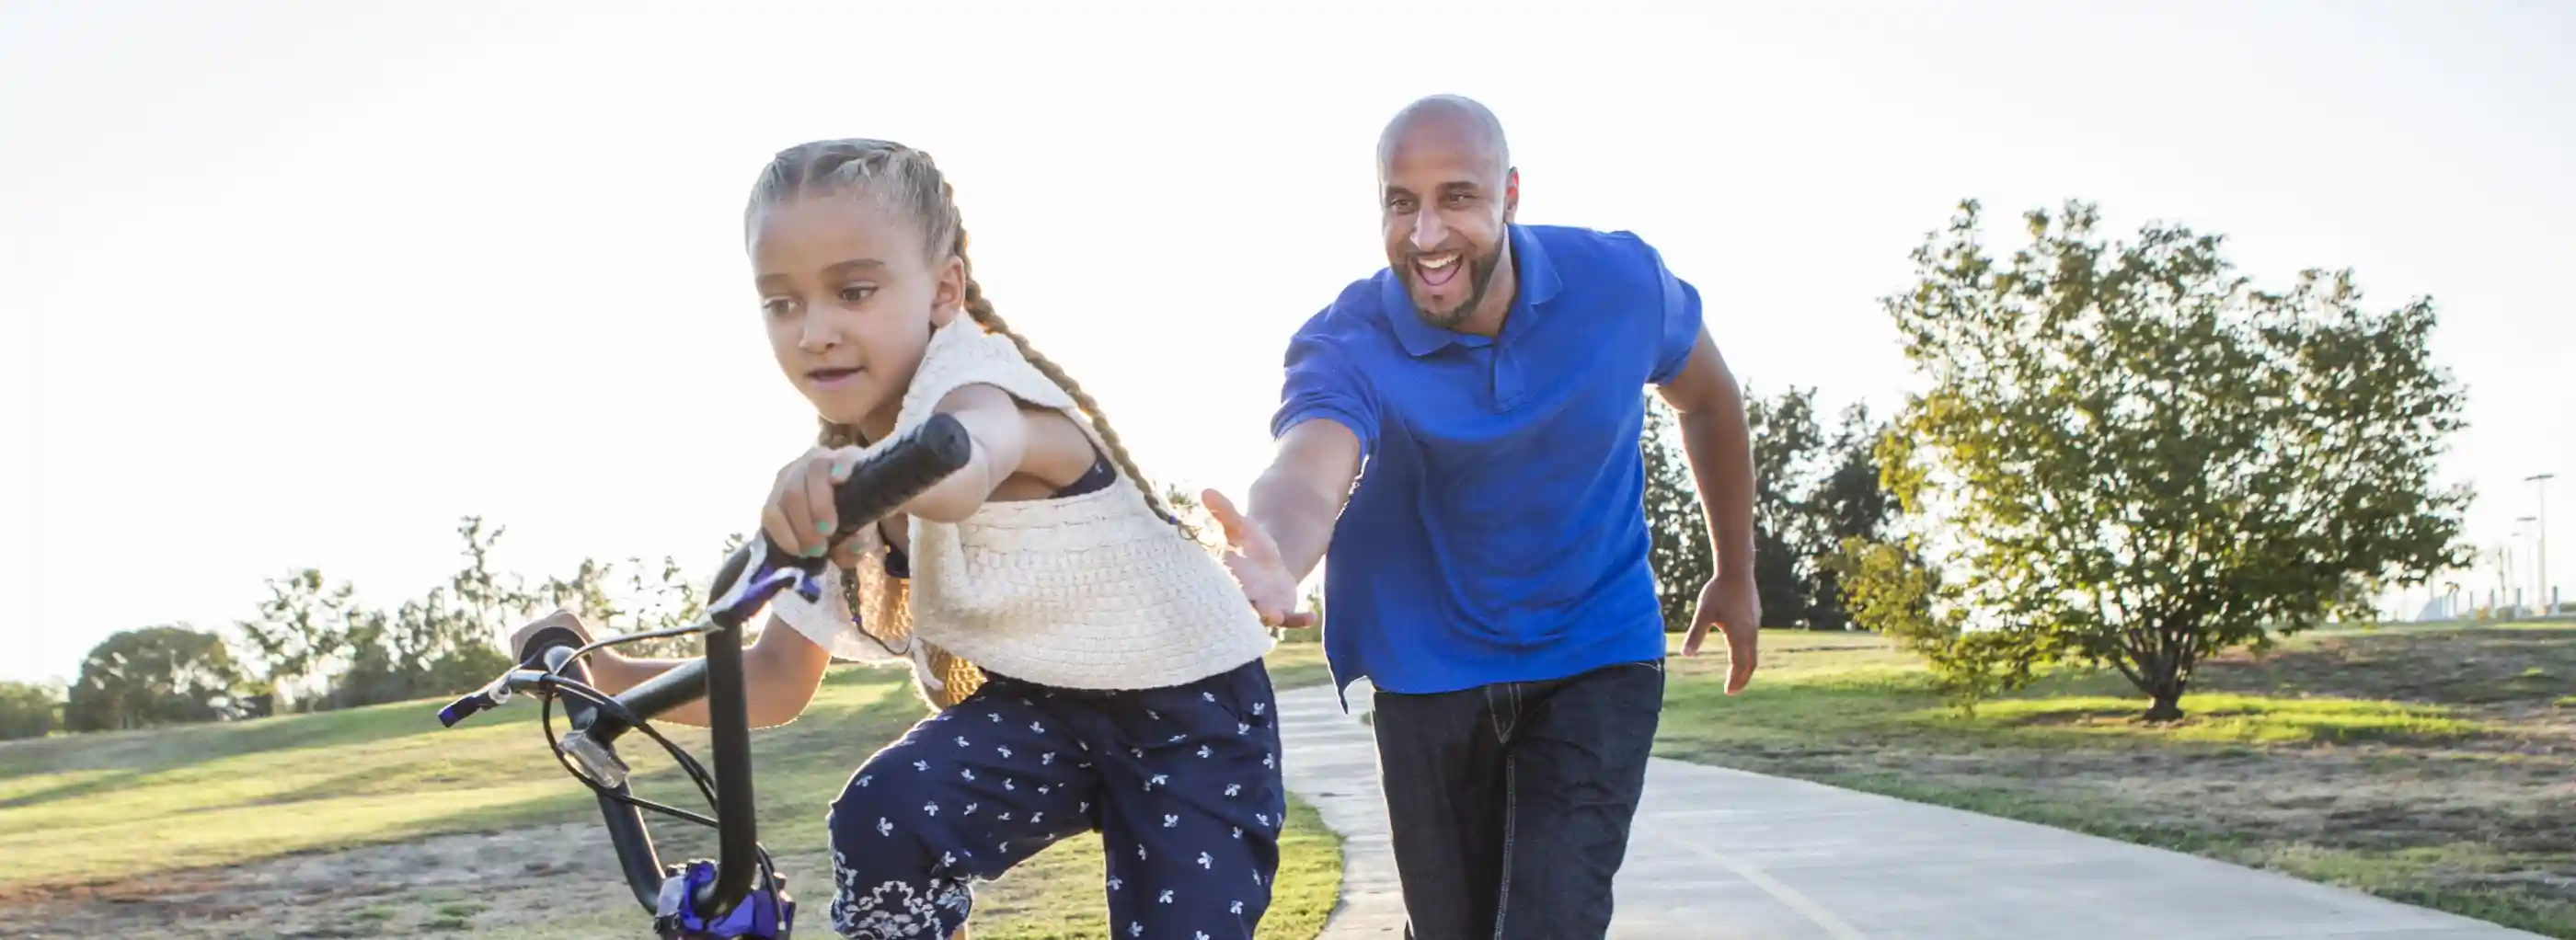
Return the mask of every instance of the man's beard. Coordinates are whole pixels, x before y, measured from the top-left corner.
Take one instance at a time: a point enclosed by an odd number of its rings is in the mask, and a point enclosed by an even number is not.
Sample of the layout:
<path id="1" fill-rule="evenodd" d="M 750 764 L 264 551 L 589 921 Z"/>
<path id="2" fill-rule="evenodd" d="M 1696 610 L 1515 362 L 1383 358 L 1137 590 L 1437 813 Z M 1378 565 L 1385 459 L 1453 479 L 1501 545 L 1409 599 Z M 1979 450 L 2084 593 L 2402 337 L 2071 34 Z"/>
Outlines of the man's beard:
<path id="1" fill-rule="evenodd" d="M 1415 302 L 1418 317 L 1425 323 L 1444 330 L 1453 330 L 1479 307 L 1490 291 L 1500 267 L 1504 245 L 1498 242 L 1491 252 L 1482 257 L 1468 259 L 1469 269 L 1465 272 L 1471 279 L 1471 293 L 1455 308 L 1446 312 L 1437 312 L 1422 306 L 1420 300 Z M 1420 275 L 1417 269 L 1406 272 L 1418 287 Z"/>

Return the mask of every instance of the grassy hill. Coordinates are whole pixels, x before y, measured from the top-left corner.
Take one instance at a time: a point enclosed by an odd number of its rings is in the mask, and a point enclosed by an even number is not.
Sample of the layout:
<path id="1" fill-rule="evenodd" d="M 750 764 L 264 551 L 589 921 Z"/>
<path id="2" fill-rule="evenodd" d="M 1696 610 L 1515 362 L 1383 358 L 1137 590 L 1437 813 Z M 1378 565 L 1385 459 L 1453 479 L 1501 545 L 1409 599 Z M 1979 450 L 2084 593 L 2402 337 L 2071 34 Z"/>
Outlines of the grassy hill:
<path id="1" fill-rule="evenodd" d="M 234 937 L 247 929 L 298 937 L 410 936 L 423 931 L 470 930 L 475 936 L 537 938 L 645 935 L 645 920 L 616 873 L 590 792 L 555 763 L 526 700 L 449 730 L 437 725 L 438 700 L 218 725 L 50 738 L 0 745 L 0 897 L 14 920 L 62 932 L 35 936 Z M 798 722 L 753 733 L 762 834 L 801 903 L 800 922 L 822 917 L 830 896 L 823 813 L 857 764 L 925 713 L 894 671 L 875 667 L 836 666 L 810 709 Z M 979 892 L 973 935 L 979 938 L 1103 936 L 1098 838 L 1069 840 Z M 1276 895 L 1263 937 L 1313 937 L 1338 895 L 1338 845 L 1309 808 L 1293 804 Z M 622 743 L 642 796 L 704 811 L 705 803 L 660 750 L 638 736 Z M 665 860 L 714 854 L 709 830 L 648 816 Z M 1283 646 L 1276 675 L 1283 685 L 1313 680 L 1314 646 Z M 665 733 L 706 760 L 705 732 L 672 726 Z"/>

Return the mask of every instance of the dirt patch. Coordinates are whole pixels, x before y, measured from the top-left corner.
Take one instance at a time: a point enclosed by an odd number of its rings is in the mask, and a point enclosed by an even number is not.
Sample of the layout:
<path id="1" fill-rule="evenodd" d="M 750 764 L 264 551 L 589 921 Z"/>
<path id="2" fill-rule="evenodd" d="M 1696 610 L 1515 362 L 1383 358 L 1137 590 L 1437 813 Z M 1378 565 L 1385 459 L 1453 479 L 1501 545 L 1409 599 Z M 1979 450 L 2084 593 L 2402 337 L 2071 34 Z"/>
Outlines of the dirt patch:
<path id="1" fill-rule="evenodd" d="M 334 853 L 294 856 L 223 870 L 196 870 L 144 879 L 45 889 L 41 898 L 18 897 L 0 901 L 15 938 L 129 938 L 133 940 L 230 940 L 245 937 L 304 938 L 408 937 L 447 932 L 472 937 L 487 927 L 544 923 L 574 908 L 614 911 L 621 902 L 640 927 L 643 914 L 624 889 L 596 822 L 443 837 Z"/>
<path id="2" fill-rule="evenodd" d="M 2489 707 L 2512 715 L 2550 709 L 2556 697 L 2576 692 L 2576 630 L 2543 628 L 2472 630 L 2386 628 L 2380 631 L 2322 637 L 2262 656 L 2236 651 L 2209 662 L 2198 686 L 2204 690 L 2259 691 L 2275 694 L 2312 693 L 2454 706 Z"/>

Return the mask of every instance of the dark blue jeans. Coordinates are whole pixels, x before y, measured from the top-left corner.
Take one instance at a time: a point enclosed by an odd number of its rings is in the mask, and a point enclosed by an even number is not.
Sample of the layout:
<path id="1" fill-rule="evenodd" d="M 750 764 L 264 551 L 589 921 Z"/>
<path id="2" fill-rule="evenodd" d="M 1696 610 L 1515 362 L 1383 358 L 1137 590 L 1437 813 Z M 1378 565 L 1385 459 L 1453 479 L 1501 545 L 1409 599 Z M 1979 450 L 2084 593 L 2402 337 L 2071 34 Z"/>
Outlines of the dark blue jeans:
<path id="1" fill-rule="evenodd" d="M 1489 938 L 1598 939 L 1606 935 L 1613 907 L 1612 881 L 1624 858 L 1664 692 L 1664 664 L 1658 660 L 1605 667 L 1562 679 L 1499 684 L 1440 694 L 1376 693 L 1372 718 L 1401 885 L 1412 940 L 1485 940 Z"/>

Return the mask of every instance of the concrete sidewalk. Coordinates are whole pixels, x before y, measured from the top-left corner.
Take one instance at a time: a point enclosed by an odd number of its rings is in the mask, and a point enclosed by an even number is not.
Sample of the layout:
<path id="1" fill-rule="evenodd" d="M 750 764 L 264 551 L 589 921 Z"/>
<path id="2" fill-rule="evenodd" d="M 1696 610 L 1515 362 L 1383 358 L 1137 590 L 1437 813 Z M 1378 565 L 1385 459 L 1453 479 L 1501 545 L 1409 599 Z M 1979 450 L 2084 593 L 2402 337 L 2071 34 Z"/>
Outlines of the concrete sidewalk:
<path id="1" fill-rule="evenodd" d="M 2076 833 L 1792 780 L 1658 759 L 1649 768 L 1647 790 L 1617 889 L 1618 915 L 1609 936 L 1623 940 L 1936 940 L 2109 940 L 2188 937 L 2200 940 L 2329 937 L 2339 940 L 2503 940 L 2539 936 L 2256 870 Z M 1317 687 L 1280 693 L 1287 784 L 1346 838 L 1343 901 L 1322 934 L 1328 940 L 1400 937 L 1403 918 L 1369 727 L 1339 711 L 1331 688 Z M 1355 710 L 1367 702 L 1364 684 L 1351 690 Z"/>

